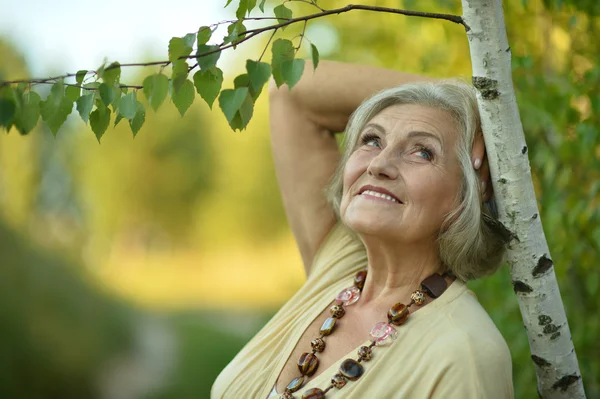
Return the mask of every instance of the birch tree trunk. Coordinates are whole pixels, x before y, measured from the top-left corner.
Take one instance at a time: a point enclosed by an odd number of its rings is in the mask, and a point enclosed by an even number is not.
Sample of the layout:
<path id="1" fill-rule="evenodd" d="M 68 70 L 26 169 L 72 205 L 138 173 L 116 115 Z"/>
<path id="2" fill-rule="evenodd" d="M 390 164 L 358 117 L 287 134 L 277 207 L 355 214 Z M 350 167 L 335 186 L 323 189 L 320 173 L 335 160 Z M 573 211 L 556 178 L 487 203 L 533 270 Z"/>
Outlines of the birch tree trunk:
<path id="1" fill-rule="evenodd" d="M 511 68 L 511 54 L 507 39 L 501 0 L 462 0 L 463 18 L 468 27 L 467 32 L 470 48 L 473 73 L 473 83 L 477 90 L 478 103 L 500 221 L 513 233 L 514 237 L 509 246 L 508 260 L 511 270 L 513 287 L 518 299 L 538 379 L 538 391 L 541 398 L 585 398 L 582 380 L 567 320 L 538 210 L 531 176 L 526 144 L 512 81 Z"/>

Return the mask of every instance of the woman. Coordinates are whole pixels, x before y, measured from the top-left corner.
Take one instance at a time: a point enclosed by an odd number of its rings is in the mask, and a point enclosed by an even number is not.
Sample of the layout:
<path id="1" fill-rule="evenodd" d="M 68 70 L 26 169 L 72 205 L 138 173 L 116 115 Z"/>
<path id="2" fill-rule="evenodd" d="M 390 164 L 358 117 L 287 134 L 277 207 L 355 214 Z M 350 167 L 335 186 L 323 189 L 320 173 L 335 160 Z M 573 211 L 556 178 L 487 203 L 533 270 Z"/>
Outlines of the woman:
<path id="1" fill-rule="evenodd" d="M 490 194 L 487 170 L 473 89 L 459 83 L 414 83 L 425 80 L 421 77 L 374 68 L 323 61 L 316 71 L 307 71 L 294 89 L 272 87 L 270 94 L 272 142 L 277 174 L 289 223 L 295 235 L 307 275 L 307 282 L 221 373 L 213 387 L 211 398 L 464 398 L 509 398 L 513 397 L 510 353 L 498 330 L 463 281 L 492 273 L 501 262 L 507 238 L 502 226 L 491 218 L 482 203 Z M 342 157 L 333 133 L 346 129 L 346 148 Z"/>

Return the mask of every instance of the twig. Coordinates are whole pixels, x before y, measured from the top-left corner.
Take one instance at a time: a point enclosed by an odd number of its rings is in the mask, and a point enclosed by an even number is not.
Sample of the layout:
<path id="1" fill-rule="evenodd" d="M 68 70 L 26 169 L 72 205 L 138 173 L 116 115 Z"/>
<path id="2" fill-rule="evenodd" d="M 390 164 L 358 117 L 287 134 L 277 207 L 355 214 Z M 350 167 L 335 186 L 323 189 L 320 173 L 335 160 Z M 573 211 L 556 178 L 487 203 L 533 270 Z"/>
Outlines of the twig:
<path id="1" fill-rule="evenodd" d="M 271 35 L 268 41 L 259 58 L 258 61 L 259 62 L 261 61 L 270 43 L 275 35 L 277 31 L 277 29 L 275 29 Z"/>

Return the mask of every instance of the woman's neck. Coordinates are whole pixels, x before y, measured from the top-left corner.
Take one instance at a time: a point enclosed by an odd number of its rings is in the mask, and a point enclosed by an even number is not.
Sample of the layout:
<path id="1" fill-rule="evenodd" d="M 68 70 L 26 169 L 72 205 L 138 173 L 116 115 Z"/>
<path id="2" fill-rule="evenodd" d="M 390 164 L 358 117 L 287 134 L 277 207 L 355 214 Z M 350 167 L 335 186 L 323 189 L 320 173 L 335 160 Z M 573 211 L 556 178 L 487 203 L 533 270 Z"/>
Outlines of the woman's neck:
<path id="1" fill-rule="evenodd" d="M 362 237 L 367 250 L 368 260 L 368 276 L 361 294 L 360 307 L 388 307 L 392 304 L 399 301 L 408 301 L 411 293 L 418 288 L 420 283 L 426 278 L 436 272 L 441 273 L 443 269 L 434 243 L 413 243 L 402 245 L 395 241 L 389 243 L 377 238 Z"/>

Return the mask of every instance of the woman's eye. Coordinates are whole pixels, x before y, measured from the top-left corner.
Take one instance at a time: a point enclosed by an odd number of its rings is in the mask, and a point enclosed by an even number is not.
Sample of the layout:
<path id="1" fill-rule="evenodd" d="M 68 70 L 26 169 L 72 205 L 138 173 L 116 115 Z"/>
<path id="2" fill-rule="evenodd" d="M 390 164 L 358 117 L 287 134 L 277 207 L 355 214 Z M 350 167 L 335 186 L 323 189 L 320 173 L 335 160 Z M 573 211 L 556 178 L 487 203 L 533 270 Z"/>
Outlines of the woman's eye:
<path id="1" fill-rule="evenodd" d="M 420 157 L 429 161 L 431 161 L 433 158 L 433 152 L 429 149 L 425 147 L 419 147 L 415 153 L 416 154 Z"/>
<path id="2" fill-rule="evenodd" d="M 375 147 L 380 147 L 380 140 L 378 136 L 366 134 L 361 140 L 361 142 L 363 145 Z"/>

